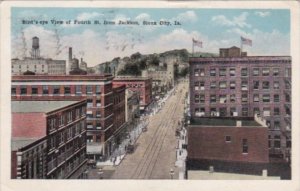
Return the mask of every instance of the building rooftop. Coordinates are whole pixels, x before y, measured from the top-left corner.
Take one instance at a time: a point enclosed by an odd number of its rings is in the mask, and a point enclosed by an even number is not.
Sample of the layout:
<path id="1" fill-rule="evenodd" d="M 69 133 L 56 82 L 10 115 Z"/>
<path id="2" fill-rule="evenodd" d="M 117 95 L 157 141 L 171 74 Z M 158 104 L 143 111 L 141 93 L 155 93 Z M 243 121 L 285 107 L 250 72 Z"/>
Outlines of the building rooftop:
<path id="1" fill-rule="evenodd" d="M 142 81 L 151 79 L 151 77 L 147 77 L 135 76 L 119 76 L 117 77 L 116 77 L 112 80 L 117 81 Z"/>
<path id="2" fill-rule="evenodd" d="M 45 113 L 56 110 L 60 108 L 65 107 L 72 104 L 79 102 L 77 101 L 13 101 L 12 100 L 11 105 L 12 112 L 17 113 Z"/>
<path id="3" fill-rule="evenodd" d="M 241 125 L 242 127 L 251 126 L 262 127 L 262 125 L 257 122 L 252 118 L 226 118 L 214 117 L 210 118 L 204 117 L 200 117 L 202 118 L 194 118 L 190 120 L 190 125 L 201 126 L 217 126 L 232 127 L 236 127 L 238 121 L 241 121 Z"/>
<path id="4" fill-rule="evenodd" d="M 21 148 L 25 147 L 30 144 L 40 139 L 38 138 L 12 138 L 11 143 L 11 150 L 14 151 L 15 151 Z"/>
<path id="5" fill-rule="evenodd" d="M 12 76 L 12 82 L 22 81 L 22 82 L 26 81 L 27 82 L 32 82 L 39 81 L 37 82 L 46 81 L 76 81 L 80 82 L 87 81 L 101 81 L 112 80 L 113 78 L 114 77 L 110 74 L 96 74 L 98 75 L 92 74 L 88 74 L 86 75 L 18 75 Z"/>
<path id="6" fill-rule="evenodd" d="M 263 61 L 273 61 L 271 62 L 278 61 L 285 61 L 290 62 L 291 60 L 291 56 L 253 56 L 235 57 L 195 57 L 191 56 L 193 57 L 189 57 L 189 63 L 200 62 L 222 62 L 223 64 L 227 62 L 225 61 L 228 61 L 228 63 L 235 61 L 240 62 L 245 62 L 249 63 Z"/>

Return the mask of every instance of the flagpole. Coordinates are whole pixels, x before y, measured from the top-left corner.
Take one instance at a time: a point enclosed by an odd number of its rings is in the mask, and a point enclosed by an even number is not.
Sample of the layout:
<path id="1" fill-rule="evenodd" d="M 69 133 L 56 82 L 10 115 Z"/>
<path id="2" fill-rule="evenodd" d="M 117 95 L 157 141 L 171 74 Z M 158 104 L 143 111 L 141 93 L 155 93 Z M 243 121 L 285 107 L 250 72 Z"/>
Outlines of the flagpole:
<path id="1" fill-rule="evenodd" d="M 241 47 L 241 52 L 240 55 L 241 53 L 240 57 L 242 55 L 243 45 L 242 38 L 241 40 L 241 44 L 240 49 Z"/>
<path id="2" fill-rule="evenodd" d="M 194 42 L 192 42 L 192 57 L 194 54 Z"/>

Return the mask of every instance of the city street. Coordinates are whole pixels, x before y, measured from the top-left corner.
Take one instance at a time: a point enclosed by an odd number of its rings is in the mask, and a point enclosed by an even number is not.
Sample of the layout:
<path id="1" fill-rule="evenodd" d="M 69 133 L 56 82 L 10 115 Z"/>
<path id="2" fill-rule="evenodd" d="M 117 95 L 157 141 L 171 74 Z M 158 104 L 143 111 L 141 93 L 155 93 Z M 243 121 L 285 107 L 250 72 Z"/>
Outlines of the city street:
<path id="1" fill-rule="evenodd" d="M 149 118 L 148 130 L 142 133 L 136 143 L 136 150 L 131 154 L 127 154 L 119 166 L 117 166 L 111 178 L 116 179 L 178 179 L 178 170 L 175 166 L 176 156 L 177 139 L 175 135 L 176 128 L 178 127 L 178 121 L 183 118 L 184 106 L 183 101 L 188 88 L 188 82 L 178 84 L 174 91 L 166 101 L 161 110 L 157 113 Z M 173 169 L 174 173 L 170 173 Z"/>

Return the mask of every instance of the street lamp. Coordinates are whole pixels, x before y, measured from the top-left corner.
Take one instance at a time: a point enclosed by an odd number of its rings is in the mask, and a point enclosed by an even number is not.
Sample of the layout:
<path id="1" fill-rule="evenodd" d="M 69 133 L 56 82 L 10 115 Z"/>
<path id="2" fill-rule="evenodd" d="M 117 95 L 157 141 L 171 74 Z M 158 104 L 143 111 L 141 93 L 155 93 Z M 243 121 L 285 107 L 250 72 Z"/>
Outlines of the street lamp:
<path id="1" fill-rule="evenodd" d="M 173 179 L 174 173 L 174 171 L 171 167 L 170 172 L 171 179 Z"/>
<path id="2" fill-rule="evenodd" d="M 102 167 L 100 167 L 97 173 L 99 174 L 99 178 L 102 179 L 104 178 L 102 176 L 104 172 L 103 171 Z"/>

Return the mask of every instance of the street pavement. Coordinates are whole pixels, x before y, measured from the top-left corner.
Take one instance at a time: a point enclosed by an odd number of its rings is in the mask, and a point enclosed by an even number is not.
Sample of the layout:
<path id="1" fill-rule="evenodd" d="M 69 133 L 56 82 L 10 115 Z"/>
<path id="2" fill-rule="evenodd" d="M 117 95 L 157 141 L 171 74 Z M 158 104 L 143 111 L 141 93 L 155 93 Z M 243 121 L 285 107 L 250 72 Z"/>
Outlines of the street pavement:
<path id="1" fill-rule="evenodd" d="M 178 179 L 178 170 L 175 165 L 176 159 L 176 149 L 178 141 L 175 135 L 175 132 L 178 126 L 178 121 L 183 118 L 184 108 L 184 98 L 188 88 L 188 82 L 177 84 L 176 90 L 168 98 L 163 105 L 161 110 L 157 113 L 155 115 L 149 116 L 148 130 L 140 135 L 135 144 L 135 151 L 131 154 L 127 154 L 119 165 L 115 167 L 115 170 L 111 177 L 113 179 Z M 174 175 L 169 174 L 172 168 L 174 171 Z"/>

